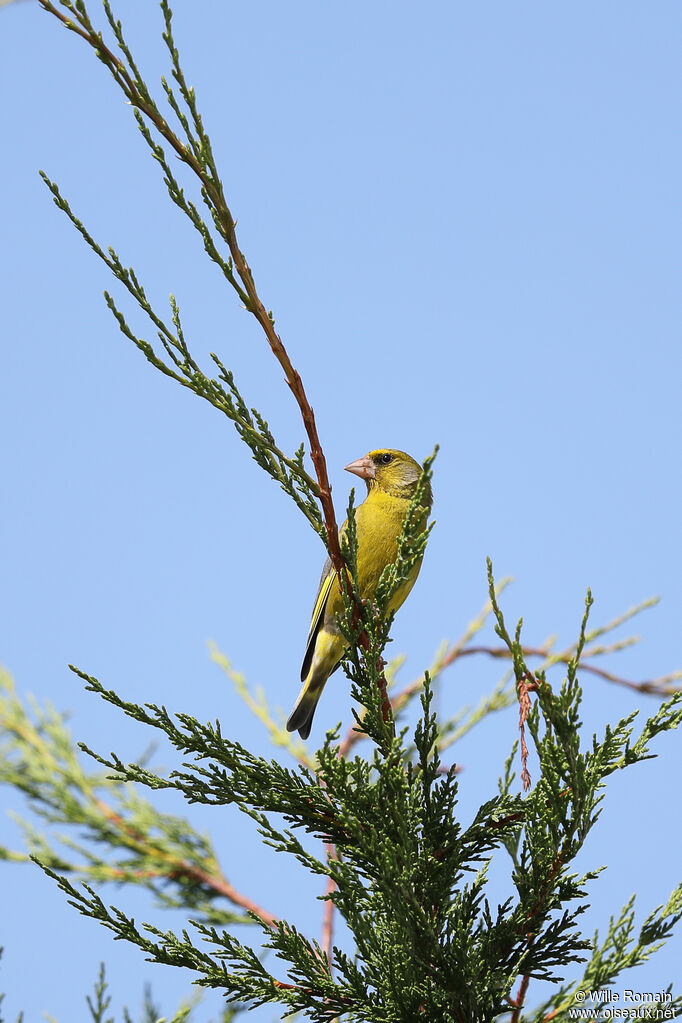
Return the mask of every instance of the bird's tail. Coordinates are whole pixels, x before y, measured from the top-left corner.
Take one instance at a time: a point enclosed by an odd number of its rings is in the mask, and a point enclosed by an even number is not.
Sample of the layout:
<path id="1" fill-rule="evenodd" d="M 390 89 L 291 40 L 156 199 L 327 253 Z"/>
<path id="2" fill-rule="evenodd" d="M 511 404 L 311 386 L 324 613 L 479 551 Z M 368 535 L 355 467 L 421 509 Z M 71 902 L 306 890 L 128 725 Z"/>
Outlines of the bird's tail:
<path id="1" fill-rule="evenodd" d="M 309 736 L 316 707 L 328 678 L 339 666 L 346 641 L 339 632 L 322 627 L 317 634 L 312 662 L 297 701 L 287 722 L 287 731 L 297 730 L 304 741 Z"/>
<path id="2" fill-rule="evenodd" d="M 309 736 L 316 707 L 327 679 L 319 680 L 309 678 L 305 683 L 287 722 L 286 728 L 290 732 L 298 730 L 300 737 L 305 740 Z"/>

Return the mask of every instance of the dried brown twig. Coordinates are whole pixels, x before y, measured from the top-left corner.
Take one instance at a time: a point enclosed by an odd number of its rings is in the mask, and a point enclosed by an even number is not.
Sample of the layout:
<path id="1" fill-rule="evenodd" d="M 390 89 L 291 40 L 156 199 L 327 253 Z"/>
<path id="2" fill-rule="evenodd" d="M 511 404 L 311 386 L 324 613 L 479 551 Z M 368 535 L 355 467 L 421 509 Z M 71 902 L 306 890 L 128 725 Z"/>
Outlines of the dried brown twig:
<path id="1" fill-rule="evenodd" d="M 661 697 L 670 697 L 681 687 L 672 683 L 682 678 L 682 671 L 677 671 L 653 679 L 636 682 L 610 672 L 588 661 L 581 661 L 580 671 L 644 694 Z M 479 645 L 462 647 L 458 644 L 454 644 L 431 671 L 432 679 L 461 659 L 469 656 L 484 655 L 494 659 L 512 661 L 509 649 L 505 646 Z M 553 655 L 547 646 L 532 647 L 522 646 L 523 657 L 533 658 L 538 657 L 551 664 L 569 664 L 573 654 L 572 649 Z M 394 716 L 402 710 L 413 696 L 423 688 L 423 675 L 415 679 L 392 697 L 390 701 Z M 340 746 L 340 754 L 346 756 L 357 742 L 365 736 L 355 726 L 351 726 Z M 624 641 L 612 648 L 600 650 L 599 654 L 628 645 L 632 641 Z"/>
<path id="2" fill-rule="evenodd" d="M 676 680 L 682 678 L 682 672 L 678 671 L 654 679 L 636 682 L 614 674 L 586 661 L 581 661 L 580 671 L 589 673 L 608 681 L 648 695 L 666 697 L 674 694 L 680 687 L 670 684 Z M 505 647 L 473 646 L 457 651 L 451 659 L 447 657 L 440 668 L 447 667 L 461 657 L 482 654 L 499 659 L 511 660 L 509 649 Z M 546 647 L 529 647 L 523 646 L 522 650 L 524 657 L 538 657 L 551 660 L 552 664 L 558 663 L 569 664 L 572 655 L 568 651 L 553 656 Z M 409 693 L 418 683 L 414 682 L 403 693 Z M 399 694 L 396 700 L 404 695 Z"/>
<path id="3" fill-rule="evenodd" d="M 530 693 L 538 691 L 538 682 L 533 676 L 525 676 L 519 682 L 517 686 L 519 709 L 519 725 L 521 760 L 522 768 L 521 779 L 524 792 L 529 790 L 531 783 L 531 779 L 527 764 L 529 752 L 525 738 L 525 724 L 531 711 L 531 704 Z"/>

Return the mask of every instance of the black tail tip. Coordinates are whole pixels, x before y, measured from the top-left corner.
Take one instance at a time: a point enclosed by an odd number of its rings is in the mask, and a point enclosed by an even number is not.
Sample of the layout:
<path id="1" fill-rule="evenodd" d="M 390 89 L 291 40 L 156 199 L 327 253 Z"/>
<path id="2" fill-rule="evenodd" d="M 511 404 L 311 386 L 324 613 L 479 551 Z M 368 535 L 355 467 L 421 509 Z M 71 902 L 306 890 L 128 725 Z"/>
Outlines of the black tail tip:
<path id="1" fill-rule="evenodd" d="M 295 707 L 287 721 L 286 728 L 288 732 L 298 731 L 301 739 L 306 740 L 308 739 L 311 729 L 314 712 L 314 708 Z"/>

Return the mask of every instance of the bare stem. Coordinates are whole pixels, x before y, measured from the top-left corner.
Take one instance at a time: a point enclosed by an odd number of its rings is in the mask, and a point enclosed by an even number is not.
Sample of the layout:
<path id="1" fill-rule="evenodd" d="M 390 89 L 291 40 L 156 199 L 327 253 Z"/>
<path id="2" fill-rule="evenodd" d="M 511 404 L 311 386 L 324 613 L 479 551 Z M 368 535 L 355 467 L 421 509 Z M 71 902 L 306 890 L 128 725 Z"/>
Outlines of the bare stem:
<path id="1" fill-rule="evenodd" d="M 333 935 L 334 914 L 335 906 L 333 901 L 329 896 L 336 890 L 336 883 L 330 875 L 326 883 L 324 908 L 322 928 L 321 947 L 328 960 L 330 972 L 332 965 Z M 328 861 L 337 858 L 337 854 L 334 846 L 330 846 L 327 856 Z"/>

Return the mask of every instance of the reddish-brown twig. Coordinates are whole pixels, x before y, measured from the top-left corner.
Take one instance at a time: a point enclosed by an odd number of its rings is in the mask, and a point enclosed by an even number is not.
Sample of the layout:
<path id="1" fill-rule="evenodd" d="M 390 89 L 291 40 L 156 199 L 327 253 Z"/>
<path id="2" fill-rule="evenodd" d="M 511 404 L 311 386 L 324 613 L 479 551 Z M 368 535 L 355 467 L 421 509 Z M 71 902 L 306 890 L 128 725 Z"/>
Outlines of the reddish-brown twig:
<path id="1" fill-rule="evenodd" d="M 580 671 L 592 674 L 605 680 L 649 695 L 670 696 L 679 688 L 669 684 L 672 679 L 677 678 L 676 674 L 639 682 L 634 682 L 606 671 L 587 661 L 580 661 Z M 454 645 L 437 664 L 438 674 L 461 658 L 476 655 L 486 655 L 496 659 L 511 660 L 509 647 L 480 645 L 461 647 Z M 554 656 L 548 648 L 523 646 L 521 650 L 524 657 L 540 657 L 544 659 L 552 658 L 555 663 L 568 664 L 574 656 L 574 651 L 565 651 Z M 393 697 L 392 702 L 394 708 L 401 708 L 413 693 L 419 691 L 423 685 L 423 677 L 416 679 Z"/>
<path id="2" fill-rule="evenodd" d="M 179 861 L 176 870 L 167 874 L 169 878 L 184 876 L 211 889 L 226 898 L 234 904 L 258 917 L 265 926 L 269 928 L 276 927 L 278 919 L 247 896 L 240 892 L 223 877 L 214 875 L 189 863 Z"/>
<path id="3" fill-rule="evenodd" d="M 514 1005 L 514 1010 L 512 1014 L 510 1023 L 518 1023 L 526 994 L 529 985 L 530 977 L 526 975 L 522 977 L 516 997 L 512 1000 L 511 1004 Z"/>
<path id="4" fill-rule="evenodd" d="M 332 965 L 333 937 L 333 926 L 335 905 L 329 896 L 336 890 L 336 883 L 330 875 L 327 879 L 325 891 L 326 898 L 324 904 L 321 944 L 322 949 L 326 956 L 329 964 L 330 972 Z M 327 853 L 327 860 L 338 859 L 335 846 L 329 846 Z"/>
<path id="5" fill-rule="evenodd" d="M 674 679 L 678 677 L 677 673 L 639 682 L 635 682 L 609 672 L 587 661 L 581 661 L 579 671 L 592 674 L 605 680 L 649 695 L 662 696 L 671 696 L 681 687 L 668 684 Z M 575 656 L 574 652 L 566 651 L 559 655 L 553 655 L 548 649 L 522 646 L 522 652 L 525 657 L 533 657 L 552 658 L 555 663 L 568 664 Z M 459 651 L 452 661 L 462 656 L 477 654 L 486 654 L 496 658 L 509 659 L 510 655 L 507 647 L 472 646 Z M 440 665 L 445 668 L 452 662 L 448 661 Z"/>
<path id="6" fill-rule="evenodd" d="M 591 674 L 606 681 L 649 695 L 658 696 L 670 696 L 681 687 L 669 684 L 678 677 L 677 673 L 639 682 L 632 681 L 609 672 L 588 661 L 580 661 L 580 671 Z M 495 659 L 510 660 L 511 654 L 506 646 L 495 646 L 477 645 L 462 648 L 454 645 L 438 663 L 437 672 L 439 673 L 462 658 L 475 655 L 486 655 Z M 423 688 L 423 676 L 420 676 L 394 695 L 390 701 L 394 715 L 405 706 L 409 699 Z M 544 659 L 553 657 L 554 663 L 568 664 L 574 655 L 570 651 L 554 656 L 548 648 L 523 646 L 522 651 L 524 657 L 540 657 Z M 357 742 L 365 736 L 352 725 L 339 747 L 345 757 Z"/>

